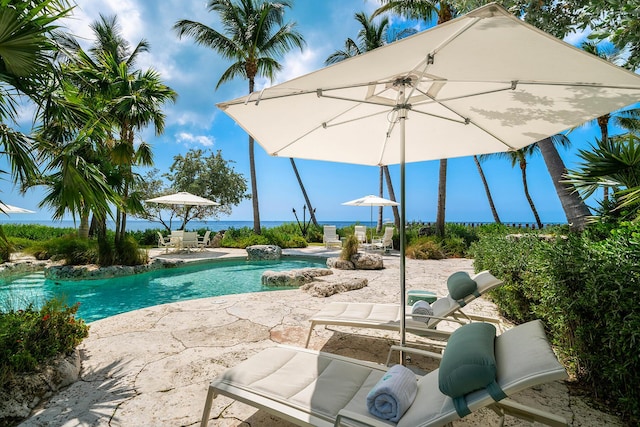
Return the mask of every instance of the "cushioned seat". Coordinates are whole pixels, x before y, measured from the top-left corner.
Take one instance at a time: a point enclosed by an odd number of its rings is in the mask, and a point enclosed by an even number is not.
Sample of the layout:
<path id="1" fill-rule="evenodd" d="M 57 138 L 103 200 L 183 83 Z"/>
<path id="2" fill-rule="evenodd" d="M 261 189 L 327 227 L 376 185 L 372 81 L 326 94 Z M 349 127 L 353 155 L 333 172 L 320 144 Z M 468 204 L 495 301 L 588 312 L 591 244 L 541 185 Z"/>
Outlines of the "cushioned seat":
<path id="1" fill-rule="evenodd" d="M 451 320 L 464 323 L 479 321 L 494 323 L 501 328 L 501 323 L 499 319 L 469 314 L 461 310 L 464 306 L 480 296 L 502 284 L 502 280 L 495 278 L 488 270 L 471 277 L 465 272 L 454 273 L 448 281 L 450 295 L 437 299 L 431 306 L 434 312 L 433 316 L 420 321 L 408 316 L 405 322 L 405 330 L 413 334 L 428 338 L 440 340 L 447 339 L 452 331 L 436 330 L 438 323 L 444 320 Z M 380 329 L 385 330 L 399 330 L 400 326 L 401 310 L 399 304 L 356 303 L 344 302 L 332 302 L 309 319 L 311 323 L 305 347 L 309 345 L 312 332 L 317 325 Z M 411 314 L 410 306 L 406 311 L 407 315 Z M 451 293 L 455 295 L 455 299 L 451 297 Z M 475 287 L 469 287 L 471 282 Z"/>
<path id="2" fill-rule="evenodd" d="M 354 425 L 349 420 L 356 420 L 361 425 L 415 427 L 428 427 L 441 426 L 460 418 L 454 406 L 453 399 L 439 390 L 439 369 L 418 378 L 418 389 L 414 402 L 397 423 L 384 422 L 367 411 L 366 396 L 386 371 L 386 366 L 332 354 L 286 346 L 280 346 L 264 350 L 216 377 L 210 384 L 202 419 L 202 426 L 207 426 L 213 399 L 221 394 L 266 411 L 301 426 Z M 516 327 L 495 338 L 495 350 L 496 382 L 507 396 L 527 388 L 567 377 L 547 341 L 541 321 L 534 321 Z M 465 397 L 466 404 L 472 412 L 488 405 L 501 414 L 508 414 L 562 426 L 563 418 L 504 399 L 496 403 L 485 388 L 470 392 Z"/>

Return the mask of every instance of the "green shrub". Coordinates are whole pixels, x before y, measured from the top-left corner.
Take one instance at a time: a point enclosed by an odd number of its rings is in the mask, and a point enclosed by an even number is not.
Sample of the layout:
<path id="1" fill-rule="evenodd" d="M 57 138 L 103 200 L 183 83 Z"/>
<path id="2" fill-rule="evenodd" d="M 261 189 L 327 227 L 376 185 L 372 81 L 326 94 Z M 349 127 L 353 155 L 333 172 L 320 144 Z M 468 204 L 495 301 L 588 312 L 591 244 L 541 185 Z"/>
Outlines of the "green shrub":
<path id="1" fill-rule="evenodd" d="M 4 224 L 2 227 L 6 236 L 9 237 L 13 237 L 22 238 L 34 241 L 44 241 L 72 234 L 76 232 L 75 228 L 66 227 L 62 228 L 33 224 Z"/>
<path id="2" fill-rule="evenodd" d="M 0 387 L 4 385 L 14 374 L 24 372 L 32 372 L 41 363 L 54 356 L 71 352 L 83 339 L 87 337 L 89 328 L 82 319 L 75 319 L 79 304 L 68 307 L 56 298 L 47 302 L 39 310 L 31 306 L 24 310 L 0 312 L 0 377 Z"/>
<path id="3" fill-rule="evenodd" d="M 122 241 L 115 245 L 117 249 L 115 259 L 115 264 L 132 266 L 145 264 L 149 262 L 148 252 L 140 249 L 136 240 L 131 236 L 127 235 Z M 109 266 L 113 264 L 105 264 Z"/>
<path id="4" fill-rule="evenodd" d="M 431 236 L 427 237 L 418 237 L 406 247 L 406 256 L 410 258 L 423 260 L 428 259 L 443 259 L 445 256 L 445 252 L 435 236 Z"/>
<path id="5" fill-rule="evenodd" d="M 357 238 L 354 234 L 350 234 L 344 242 L 340 257 L 343 260 L 350 261 L 351 257 L 358 252 L 358 247 L 359 243 Z"/>
<path id="6" fill-rule="evenodd" d="M 75 265 L 94 264 L 98 262 L 98 247 L 96 242 L 90 240 L 78 238 L 75 233 L 66 236 L 54 238 L 34 245 L 25 249 L 25 252 L 33 254 L 38 259 L 64 260 L 67 265 Z"/>
<path id="7" fill-rule="evenodd" d="M 589 228 L 586 232 L 549 239 L 543 239 L 533 233 L 523 235 L 519 238 L 508 238 L 503 234 L 485 234 L 471 247 L 476 271 L 487 269 L 505 281 L 504 285 L 490 294 L 505 315 L 518 323 L 538 318 L 543 320 L 549 331 L 549 335 L 569 369 L 590 389 L 595 396 L 607 401 L 608 406 L 622 414 L 631 425 L 640 422 L 640 354 L 638 347 L 640 340 L 640 310 L 637 305 L 640 292 L 640 224 L 623 223 L 608 232 L 600 224 Z"/>

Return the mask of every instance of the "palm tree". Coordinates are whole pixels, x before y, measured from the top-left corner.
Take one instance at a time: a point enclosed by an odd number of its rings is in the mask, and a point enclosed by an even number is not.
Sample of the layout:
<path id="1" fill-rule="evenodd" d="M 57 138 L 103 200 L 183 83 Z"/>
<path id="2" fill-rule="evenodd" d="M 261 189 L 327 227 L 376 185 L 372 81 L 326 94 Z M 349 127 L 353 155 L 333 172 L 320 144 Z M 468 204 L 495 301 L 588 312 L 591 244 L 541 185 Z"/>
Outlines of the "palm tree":
<path id="1" fill-rule="evenodd" d="M 140 53 L 148 51 L 150 45 L 142 39 L 132 50 L 129 43 L 122 35 L 116 16 L 106 17 L 100 14 L 100 19 L 90 25 L 96 38 L 88 53 L 84 52 L 77 42 L 71 38 L 63 38 L 62 43 L 66 48 L 68 58 L 76 70 L 76 82 L 86 93 L 95 97 L 98 101 L 99 114 L 110 123 L 116 135 L 110 135 L 104 140 L 109 146 L 110 159 L 116 166 L 118 181 L 114 183 L 121 198 L 116 214 L 116 243 L 123 240 L 126 230 L 127 211 L 141 207 L 139 201 L 130 198 L 130 188 L 134 179 L 133 165 L 152 165 L 151 147 L 143 142 L 136 147 L 134 143 L 137 132 L 153 123 L 157 136 L 164 131 L 164 114 L 161 108 L 164 102 L 174 102 L 178 94 L 161 82 L 160 74 L 153 70 L 134 70 L 135 61 Z"/>
<path id="2" fill-rule="evenodd" d="M 173 26 L 180 38 L 184 36 L 193 37 L 196 43 L 213 49 L 227 59 L 234 61 L 228 69 L 224 71 L 215 88 L 237 77 L 248 79 L 250 93 L 254 91 L 256 76 L 261 75 L 273 80 L 276 72 L 281 70 L 282 66 L 275 60 L 295 47 L 302 49 L 304 42 L 302 35 L 295 30 L 295 23 L 284 24 L 284 10 L 292 6 L 289 0 L 270 1 L 264 0 L 208 0 L 208 11 L 218 13 L 225 33 L 219 32 L 201 23 L 189 20 L 180 20 Z M 249 155 L 253 210 L 254 232 L 259 234 L 261 230 L 254 153 L 254 139 L 249 135 Z"/>
<path id="3" fill-rule="evenodd" d="M 345 50 L 338 50 L 331 54 L 325 61 L 326 65 L 334 64 L 343 60 L 372 50 L 383 46 L 389 43 L 415 33 L 413 28 L 404 29 L 398 32 L 391 32 L 388 18 L 383 18 L 377 23 L 364 12 L 357 12 L 354 17 L 362 26 L 357 35 L 356 41 L 350 38 L 345 39 Z M 382 185 L 383 175 L 389 175 L 388 166 L 380 166 L 380 197 L 383 197 Z M 393 190 L 391 179 L 387 179 L 387 185 L 391 200 L 395 201 L 395 194 Z M 382 226 L 383 206 L 379 207 L 378 231 L 380 231 Z M 399 213 L 397 207 L 393 209 L 396 226 L 399 227 Z"/>
<path id="4" fill-rule="evenodd" d="M 501 152 L 490 154 L 481 155 L 479 159 L 485 159 L 490 157 L 505 158 L 511 162 L 512 167 L 519 165 L 521 171 L 521 175 L 525 196 L 529 204 L 539 229 L 541 229 L 543 226 L 528 189 L 528 184 L 526 171 L 527 163 L 527 158 L 534 154 L 539 149 L 535 143 L 518 150 L 506 152 Z"/>
<path id="5" fill-rule="evenodd" d="M 494 220 L 495 224 L 502 224 L 498 214 L 487 182 L 486 177 L 480 163 L 478 156 L 474 155 L 473 158 L 477 168 L 487 196 L 490 207 Z"/>
<path id="6" fill-rule="evenodd" d="M 68 0 L 35 0 L 31 1 L 11 2 L 3 1 L 0 10 L 0 20 L 2 27 L 0 34 L 0 137 L 1 153 L 5 155 L 10 166 L 13 182 L 26 182 L 36 176 L 37 168 L 32 155 L 32 141 L 27 135 L 10 127 L 7 123 L 15 124 L 18 99 L 24 96 L 36 102 L 40 100 L 41 88 L 53 71 L 51 59 L 55 46 L 51 39 L 52 32 L 57 28 L 56 21 L 67 15 L 70 10 Z"/>
<path id="7" fill-rule="evenodd" d="M 619 214 L 634 220 L 640 208 L 640 137 L 632 132 L 627 134 L 602 140 L 596 140 L 596 145 L 590 150 L 580 150 L 578 154 L 582 161 L 575 170 L 569 171 L 567 175 L 568 180 L 586 197 L 590 196 L 599 188 L 606 186 L 614 189 L 614 196 L 620 203 L 608 210 L 614 211 L 618 210 Z M 630 207 L 629 212 L 625 213 L 619 210 L 623 207 Z M 606 208 L 609 204 L 605 202 L 602 204 Z"/>
<path id="8" fill-rule="evenodd" d="M 613 113 L 608 113 L 597 118 L 596 120 L 601 132 L 601 141 L 606 143 L 609 135 L 608 126 L 611 121 L 616 125 L 627 130 L 640 130 L 640 108 L 634 108 Z M 623 60 L 623 54 L 619 49 L 611 48 L 606 48 L 591 41 L 587 41 L 582 44 L 581 48 L 585 51 L 601 58 L 609 62 L 617 63 Z M 608 186 L 603 186 L 603 198 L 606 202 L 608 198 Z"/>

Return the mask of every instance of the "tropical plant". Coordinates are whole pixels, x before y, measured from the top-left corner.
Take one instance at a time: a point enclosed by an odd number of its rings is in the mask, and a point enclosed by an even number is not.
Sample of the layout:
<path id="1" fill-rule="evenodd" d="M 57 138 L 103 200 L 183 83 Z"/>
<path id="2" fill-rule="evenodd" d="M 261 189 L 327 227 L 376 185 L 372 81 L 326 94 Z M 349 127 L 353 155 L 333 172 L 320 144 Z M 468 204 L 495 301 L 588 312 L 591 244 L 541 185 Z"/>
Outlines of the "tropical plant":
<path id="1" fill-rule="evenodd" d="M 0 145 L 10 167 L 11 175 L 14 181 L 25 182 L 36 176 L 37 168 L 32 155 L 32 141 L 27 135 L 10 127 L 8 123 L 15 124 L 17 111 L 18 99 L 26 98 L 36 102 L 40 101 L 41 87 L 50 77 L 53 70 L 51 59 L 55 50 L 55 45 L 50 38 L 57 27 L 56 21 L 67 15 L 70 10 L 68 0 L 42 0 L 24 1 L 0 0 Z"/>
<path id="2" fill-rule="evenodd" d="M 607 141 L 609 134 L 609 125 L 611 122 L 618 127 L 631 131 L 640 131 L 640 108 L 632 108 L 624 110 L 605 114 L 597 118 L 596 120 L 601 132 L 601 141 Z M 618 49 L 608 46 L 604 46 L 597 44 L 592 41 L 587 41 L 581 45 L 583 50 L 599 57 L 609 62 L 618 63 L 623 60 L 623 53 Z M 607 200 L 609 187 L 603 186 L 603 200 Z"/>
<path id="3" fill-rule="evenodd" d="M 109 183 L 121 198 L 116 206 L 116 229 L 115 240 L 116 244 L 123 241 L 126 230 L 127 212 L 134 212 L 142 209 L 140 201 L 129 192 L 135 176 L 132 168 L 137 165 L 152 165 L 152 156 L 150 146 L 143 142 L 134 145 L 136 133 L 152 124 L 157 134 L 161 134 L 164 129 L 164 114 L 161 109 L 163 103 L 175 101 L 177 95 L 173 90 L 162 83 L 159 74 L 151 69 L 145 71 L 133 69 L 136 59 L 140 53 L 148 51 L 150 45 L 142 39 L 132 50 L 129 43 L 122 35 L 116 16 L 106 17 L 101 15 L 99 20 L 90 25 L 96 39 L 87 54 L 76 40 L 68 36 L 60 38 L 70 69 L 74 72 L 73 81 L 86 96 L 91 99 L 91 107 L 101 120 L 108 124 L 109 128 L 101 143 L 109 149 L 99 148 L 99 158 L 108 158 L 111 166 Z"/>
<path id="4" fill-rule="evenodd" d="M 631 218 L 637 217 L 640 206 L 640 137 L 632 133 L 611 138 L 604 141 L 596 139 L 596 145 L 591 147 L 591 150 L 579 150 L 578 156 L 582 160 L 576 169 L 569 171 L 567 178 L 585 197 L 589 197 L 598 189 L 604 186 L 613 187 L 615 199 L 621 202 L 612 209 L 626 207 L 630 209 L 624 216 Z"/>
<path id="5" fill-rule="evenodd" d="M 215 88 L 237 77 L 248 79 L 250 93 L 254 91 L 255 78 L 260 75 L 273 80 L 277 71 L 281 70 L 282 66 L 276 59 L 295 47 L 302 49 L 304 42 L 302 35 L 295 30 L 295 23 L 284 23 L 284 10 L 292 6 L 289 0 L 272 1 L 260 0 L 208 0 L 207 9 L 219 15 L 224 29 L 224 34 L 201 23 L 189 20 L 180 20 L 173 26 L 180 38 L 184 36 L 192 37 L 199 44 L 213 49 L 226 59 L 234 61 L 228 69 L 224 71 Z M 249 134 L 249 156 L 253 210 L 254 232 L 260 234 L 260 220 L 254 152 L 254 138 Z"/>

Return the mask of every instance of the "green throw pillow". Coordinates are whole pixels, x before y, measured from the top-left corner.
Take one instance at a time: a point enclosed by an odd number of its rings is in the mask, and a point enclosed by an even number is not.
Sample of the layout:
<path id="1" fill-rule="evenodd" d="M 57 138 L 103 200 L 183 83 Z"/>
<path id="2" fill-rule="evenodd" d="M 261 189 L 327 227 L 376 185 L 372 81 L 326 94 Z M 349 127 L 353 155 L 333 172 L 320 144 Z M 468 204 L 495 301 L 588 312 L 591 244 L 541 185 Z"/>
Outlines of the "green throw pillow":
<path id="1" fill-rule="evenodd" d="M 460 271 L 452 274 L 447 280 L 447 286 L 450 297 L 457 301 L 462 300 L 472 294 L 477 293 L 477 285 L 475 281 L 471 279 L 468 273 Z"/>
<path id="2" fill-rule="evenodd" d="M 494 347 L 496 330 L 494 326 L 488 323 L 477 322 L 465 325 L 456 330 L 449 339 L 439 367 L 439 388 L 442 393 L 452 398 L 458 415 L 462 417 L 470 413 L 464 395 L 480 389 L 487 389 L 492 398 L 497 401 L 507 397 L 495 381 L 497 372 Z"/>

